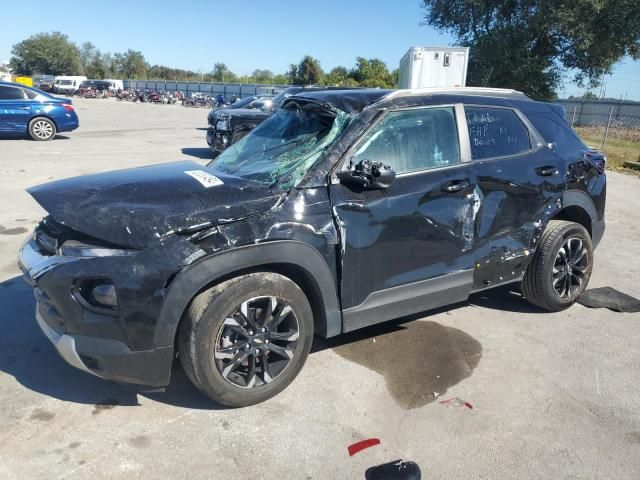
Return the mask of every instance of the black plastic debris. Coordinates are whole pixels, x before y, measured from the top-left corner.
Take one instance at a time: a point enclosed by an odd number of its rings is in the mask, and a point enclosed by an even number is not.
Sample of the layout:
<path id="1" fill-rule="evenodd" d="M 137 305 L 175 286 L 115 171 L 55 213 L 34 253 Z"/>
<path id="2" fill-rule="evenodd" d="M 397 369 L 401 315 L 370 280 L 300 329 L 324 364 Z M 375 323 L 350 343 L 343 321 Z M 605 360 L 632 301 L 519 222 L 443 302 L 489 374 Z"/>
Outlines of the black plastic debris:
<path id="1" fill-rule="evenodd" d="M 607 308 L 614 311 L 628 313 L 635 313 L 640 312 L 640 300 L 636 298 L 621 292 L 611 287 L 603 287 L 586 290 L 582 293 L 578 299 L 578 303 L 590 308 Z"/>
<path id="2" fill-rule="evenodd" d="M 419 467 L 415 462 L 409 461 L 396 460 L 392 462 L 372 467 L 366 470 L 365 475 L 365 480 L 421 480 L 421 471 Z"/>

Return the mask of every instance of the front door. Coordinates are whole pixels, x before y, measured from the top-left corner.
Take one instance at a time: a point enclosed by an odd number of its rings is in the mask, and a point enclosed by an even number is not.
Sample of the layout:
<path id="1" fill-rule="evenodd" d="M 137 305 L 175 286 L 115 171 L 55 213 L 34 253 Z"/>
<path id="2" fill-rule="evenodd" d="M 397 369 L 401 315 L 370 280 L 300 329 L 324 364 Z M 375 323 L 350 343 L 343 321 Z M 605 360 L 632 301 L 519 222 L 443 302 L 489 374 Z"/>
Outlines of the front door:
<path id="1" fill-rule="evenodd" d="M 21 88 L 12 86 L 0 85 L 0 131 L 4 132 L 19 133 L 25 133 L 29 119 L 31 115 L 31 103 Z"/>
<path id="2" fill-rule="evenodd" d="M 476 177 L 469 157 L 468 138 L 463 121 L 464 113 L 461 106 L 452 105 L 388 111 L 357 143 L 346 156 L 352 166 L 365 159 L 386 164 L 396 171 L 397 177 L 388 189 L 358 192 L 334 181 L 331 186 L 331 199 L 342 245 L 339 266 L 342 279 L 340 289 L 345 331 L 466 299 L 472 287 L 473 263 L 472 253 L 476 198 Z"/>

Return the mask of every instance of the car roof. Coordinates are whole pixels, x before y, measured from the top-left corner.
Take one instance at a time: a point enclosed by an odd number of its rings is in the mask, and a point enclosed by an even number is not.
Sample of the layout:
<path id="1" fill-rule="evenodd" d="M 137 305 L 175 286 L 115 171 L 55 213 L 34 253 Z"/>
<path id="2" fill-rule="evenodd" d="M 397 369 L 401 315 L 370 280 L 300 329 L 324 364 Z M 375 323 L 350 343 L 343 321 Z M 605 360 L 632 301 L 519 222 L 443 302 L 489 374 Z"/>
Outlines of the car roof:
<path id="1" fill-rule="evenodd" d="M 26 85 L 12 82 L 0 81 L 0 85 L 2 86 L 6 86 L 22 88 L 30 90 L 34 90 L 40 93 L 40 90 L 37 89 L 33 87 L 30 87 Z"/>
<path id="2" fill-rule="evenodd" d="M 406 89 L 391 90 L 387 89 L 329 89 L 313 91 L 302 91 L 289 98 L 287 102 L 297 99 L 306 99 L 325 104 L 348 113 L 358 113 L 368 108 L 391 108 L 395 106 L 436 104 L 446 102 L 454 99 L 458 101 L 467 97 L 521 101 L 532 101 L 521 92 L 515 90 L 507 89 L 472 87 L 462 87 L 438 88 Z"/>
<path id="3" fill-rule="evenodd" d="M 54 100 L 60 100 L 59 98 L 51 96 L 48 93 L 41 90 L 35 87 L 30 87 L 26 85 L 12 82 L 0 81 L 0 85 L 2 86 L 6 86 L 22 88 L 23 89 L 32 91 L 44 97 L 50 98 Z"/>
<path id="4" fill-rule="evenodd" d="M 287 99 L 287 103 L 301 99 L 311 100 L 317 103 L 326 104 L 334 108 L 350 113 L 359 113 L 365 108 L 377 102 L 392 91 L 380 89 L 334 89 L 329 89 L 310 91 L 302 91 L 293 95 Z"/>

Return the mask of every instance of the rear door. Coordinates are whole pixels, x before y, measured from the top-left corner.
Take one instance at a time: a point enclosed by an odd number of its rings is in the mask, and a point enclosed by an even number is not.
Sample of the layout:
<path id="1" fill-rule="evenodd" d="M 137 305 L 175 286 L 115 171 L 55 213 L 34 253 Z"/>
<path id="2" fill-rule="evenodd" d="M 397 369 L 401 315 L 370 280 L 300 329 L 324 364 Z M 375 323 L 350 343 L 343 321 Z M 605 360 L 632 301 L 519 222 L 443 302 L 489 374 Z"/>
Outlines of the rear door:
<path id="1" fill-rule="evenodd" d="M 26 95 L 22 88 L 4 85 L 0 85 L 0 131 L 12 133 L 22 133 L 26 132 L 27 125 L 31 115 L 31 102 Z"/>
<path id="2" fill-rule="evenodd" d="M 461 105 L 443 105 L 389 111 L 359 140 L 347 155 L 347 163 L 354 165 L 363 160 L 389 164 L 396 172 L 397 176 L 388 189 L 357 192 L 334 181 L 331 186 L 331 196 L 336 222 L 340 231 L 342 246 L 340 258 L 341 282 L 340 289 L 345 331 L 466 299 L 471 289 L 473 264 L 472 251 L 473 213 L 475 181 L 474 168 L 469 159 L 468 137 L 464 128 L 464 112 Z"/>
<path id="3" fill-rule="evenodd" d="M 521 276 L 536 246 L 535 239 L 546 223 L 547 215 L 555 209 L 556 203 L 561 199 L 566 180 L 562 162 L 546 144 L 525 116 L 513 108 L 478 105 L 465 105 L 465 115 L 470 140 L 471 158 L 476 170 L 479 199 L 479 208 L 476 223 L 474 251 L 477 258 L 474 279 L 474 289 L 480 289 L 517 279 Z"/>

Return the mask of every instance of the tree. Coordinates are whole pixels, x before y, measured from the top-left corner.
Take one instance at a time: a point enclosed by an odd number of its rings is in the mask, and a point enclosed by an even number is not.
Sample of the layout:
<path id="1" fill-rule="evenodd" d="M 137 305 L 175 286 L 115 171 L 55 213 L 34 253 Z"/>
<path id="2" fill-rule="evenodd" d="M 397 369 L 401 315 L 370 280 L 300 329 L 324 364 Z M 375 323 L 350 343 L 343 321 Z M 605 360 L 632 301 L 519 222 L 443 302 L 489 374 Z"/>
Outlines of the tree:
<path id="1" fill-rule="evenodd" d="M 356 65 L 350 72 L 350 77 L 354 79 L 360 85 L 366 87 L 395 88 L 396 82 L 393 75 L 389 72 L 385 63 L 379 59 L 367 59 L 363 57 L 357 57 L 356 61 Z"/>
<path id="2" fill-rule="evenodd" d="M 90 78 L 98 79 L 107 78 L 111 72 L 105 63 L 105 56 L 90 42 L 84 42 L 80 47 L 79 52 L 80 56 L 80 60 L 83 66 L 84 74 Z"/>
<path id="3" fill-rule="evenodd" d="M 116 66 L 116 70 L 123 78 L 130 79 L 140 79 L 147 78 L 147 71 L 150 67 L 146 62 L 144 56 L 140 51 L 135 51 L 130 49 L 123 53 L 118 53 L 114 54 L 114 63 Z"/>
<path id="4" fill-rule="evenodd" d="M 297 84 L 298 75 L 297 77 L 298 68 L 296 64 L 289 64 L 289 69 L 286 75 L 288 78 L 288 83 L 292 85 Z"/>
<path id="5" fill-rule="evenodd" d="M 268 84 L 272 83 L 274 75 L 271 70 L 265 70 L 257 69 L 253 71 L 252 76 L 256 83 L 261 83 Z"/>
<path id="6" fill-rule="evenodd" d="M 598 96 L 592 92 L 590 91 L 588 91 L 584 93 L 580 98 L 586 100 L 598 100 Z"/>
<path id="7" fill-rule="evenodd" d="M 471 47 L 468 80 L 470 85 L 505 86 L 519 89 L 537 98 L 551 98 L 560 82 L 563 68 L 574 72 L 574 80 L 580 85 L 596 86 L 603 73 L 609 73 L 616 62 L 626 55 L 640 59 L 640 3 L 636 0 L 513 0 L 508 2 L 492 0 L 422 0 L 422 6 L 425 10 L 425 23 L 438 29 L 452 32 L 457 38 L 459 44 Z"/>
<path id="8" fill-rule="evenodd" d="M 214 67 L 212 73 L 213 81 L 220 82 L 224 82 L 228 83 L 231 82 L 235 82 L 238 80 L 236 75 L 228 69 L 228 67 L 222 62 L 214 63 Z"/>
<path id="9" fill-rule="evenodd" d="M 59 32 L 41 33 L 32 36 L 13 46 L 10 66 L 17 74 L 26 75 L 40 74 L 61 75 L 79 75 L 83 73 L 79 50 L 75 44 L 70 41 L 67 36 Z"/>
<path id="10" fill-rule="evenodd" d="M 296 84 L 304 85 L 321 84 L 324 74 L 324 73 L 318 60 L 313 57 L 306 55 L 297 66 L 296 73 Z"/>
<path id="11" fill-rule="evenodd" d="M 522 41 L 523 31 L 519 30 L 503 29 L 500 36 L 495 36 L 491 34 L 478 36 L 470 47 L 470 55 L 467 79 L 467 84 L 474 86 L 488 86 L 500 88 L 514 88 L 522 91 L 533 98 L 548 100 L 555 98 L 555 90 L 561 81 L 562 73 L 560 66 L 555 62 L 549 62 L 531 52 L 527 43 Z"/>
<path id="12" fill-rule="evenodd" d="M 287 74 L 277 74 L 279 75 L 275 75 L 272 79 L 272 83 L 276 85 L 285 85 L 290 83 L 289 78 Z"/>
<path id="13" fill-rule="evenodd" d="M 325 77 L 324 81 L 325 85 L 346 87 L 359 85 L 357 81 L 350 77 L 348 69 L 342 66 L 337 66 L 330 71 Z"/>

